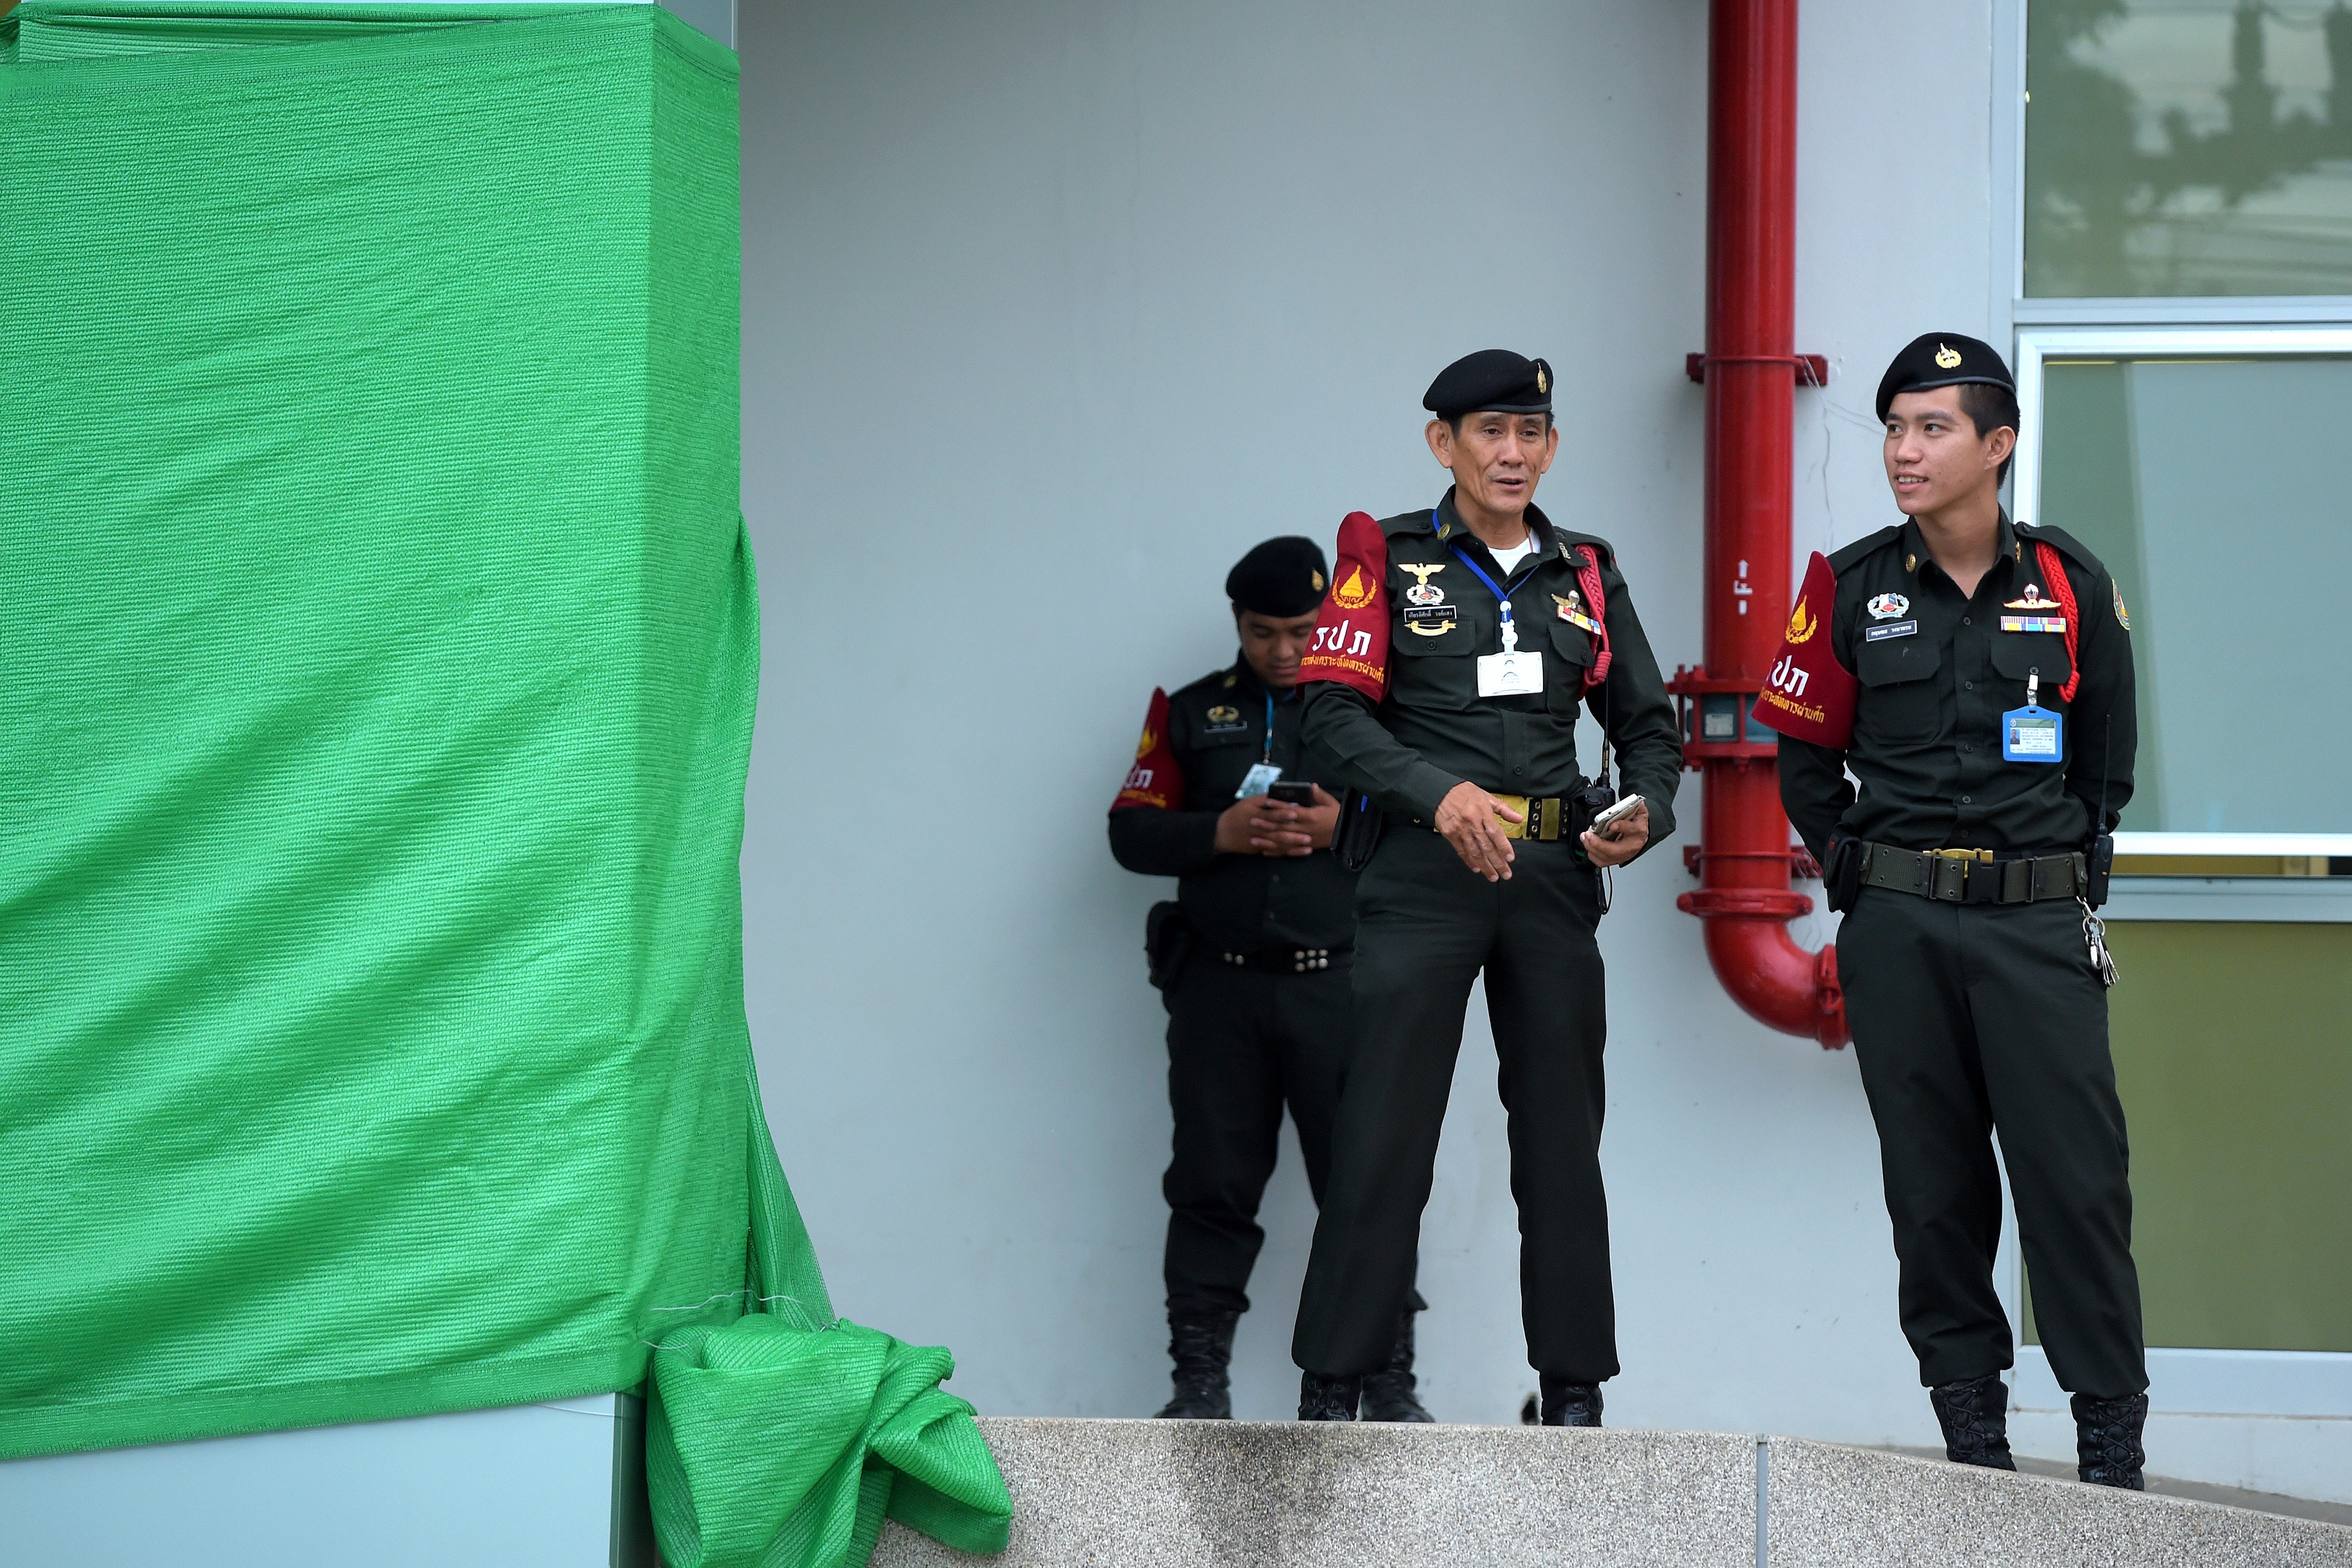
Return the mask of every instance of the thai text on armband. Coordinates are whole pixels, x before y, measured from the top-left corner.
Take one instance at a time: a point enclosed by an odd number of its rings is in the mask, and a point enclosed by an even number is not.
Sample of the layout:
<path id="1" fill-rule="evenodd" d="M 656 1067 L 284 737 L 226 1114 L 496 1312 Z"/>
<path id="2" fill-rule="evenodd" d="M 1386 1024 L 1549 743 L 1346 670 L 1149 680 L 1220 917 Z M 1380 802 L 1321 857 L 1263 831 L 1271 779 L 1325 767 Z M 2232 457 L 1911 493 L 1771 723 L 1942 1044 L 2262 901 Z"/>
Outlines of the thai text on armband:
<path id="1" fill-rule="evenodd" d="M 1316 627 L 1313 647 L 1317 653 L 1359 658 L 1370 652 L 1371 639 L 1370 631 L 1353 627 L 1351 621 L 1343 619 L 1334 626 Z"/>

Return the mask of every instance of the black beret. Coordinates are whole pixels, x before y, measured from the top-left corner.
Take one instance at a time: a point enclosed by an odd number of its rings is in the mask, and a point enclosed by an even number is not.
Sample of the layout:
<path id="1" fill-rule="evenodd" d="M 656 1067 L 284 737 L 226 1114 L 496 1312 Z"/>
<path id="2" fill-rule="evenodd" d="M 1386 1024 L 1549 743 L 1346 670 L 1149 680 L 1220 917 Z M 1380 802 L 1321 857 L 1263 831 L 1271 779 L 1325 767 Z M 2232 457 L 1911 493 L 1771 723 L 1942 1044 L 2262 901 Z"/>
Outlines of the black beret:
<path id="1" fill-rule="evenodd" d="M 1454 419 L 1473 412 L 1550 413 L 1553 375 L 1546 361 L 1528 358 L 1507 350 L 1493 349 L 1466 355 L 1446 367 L 1431 384 L 1423 400 L 1424 407 L 1440 418 Z"/>
<path id="2" fill-rule="evenodd" d="M 1234 566 L 1226 580 L 1226 591 L 1236 608 L 1276 617 L 1294 617 L 1315 611 L 1321 603 L 1327 584 L 1327 561 L 1321 549 L 1313 540 L 1300 535 L 1273 538 L 1253 548 Z"/>
<path id="3" fill-rule="evenodd" d="M 2014 379 L 2001 356 L 1988 344 L 1972 337 L 1948 333 L 1928 333 L 1916 338 L 1896 355 L 1877 386 L 1876 413 L 1882 422 L 1885 419 L 1894 395 L 1969 383 L 1996 385 L 2014 392 Z"/>

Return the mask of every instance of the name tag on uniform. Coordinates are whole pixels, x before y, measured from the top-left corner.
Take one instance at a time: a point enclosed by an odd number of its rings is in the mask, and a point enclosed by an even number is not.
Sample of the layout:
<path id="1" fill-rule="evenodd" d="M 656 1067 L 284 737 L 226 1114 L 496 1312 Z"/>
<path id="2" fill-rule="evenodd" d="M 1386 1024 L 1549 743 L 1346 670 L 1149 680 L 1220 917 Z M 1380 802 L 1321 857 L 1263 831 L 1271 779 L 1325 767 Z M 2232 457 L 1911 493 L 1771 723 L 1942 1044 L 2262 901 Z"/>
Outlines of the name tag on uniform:
<path id="1" fill-rule="evenodd" d="M 1914 619 L 1886 624 L 1870 626 L 1864 629 L 1865 641 L 1869 643 L 1916 635 L 1919 622 Z"/>
<path id="2" fill-rule="evenodd" d="M 1477 693 L 1482 698 L 1512 695 L 1539 695 L 1544 689 L 1541 654 L 1538 651 L 1511 651 L 1479 657 L 1476 660 Z"/>
<path id="3" fill-rule="evenodd" d="M 2063 761 L 2063 715 L 2030 705 L 2002 714 L 2002 756 L 2006 763 L 2059 763 Z"/>

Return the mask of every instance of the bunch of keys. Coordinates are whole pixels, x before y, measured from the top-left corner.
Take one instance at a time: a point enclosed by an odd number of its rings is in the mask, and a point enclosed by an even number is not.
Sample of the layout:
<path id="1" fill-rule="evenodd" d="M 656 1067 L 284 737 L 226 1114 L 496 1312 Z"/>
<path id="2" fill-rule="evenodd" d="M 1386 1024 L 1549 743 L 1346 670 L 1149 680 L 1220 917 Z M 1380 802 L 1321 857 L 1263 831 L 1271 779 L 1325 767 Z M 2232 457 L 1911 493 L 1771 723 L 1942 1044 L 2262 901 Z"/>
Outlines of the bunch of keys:
<path id="1" fill-rule="evenodd" d="M 2105 943 L 2104 921 L 2094 912 L 2086 900 L 2077 898 L 2084 912 L 2084 933 L 2091 963 L 2104 988 L 2113 988 L 2116 983 L 2116 970 L 2112 955 Z"/>

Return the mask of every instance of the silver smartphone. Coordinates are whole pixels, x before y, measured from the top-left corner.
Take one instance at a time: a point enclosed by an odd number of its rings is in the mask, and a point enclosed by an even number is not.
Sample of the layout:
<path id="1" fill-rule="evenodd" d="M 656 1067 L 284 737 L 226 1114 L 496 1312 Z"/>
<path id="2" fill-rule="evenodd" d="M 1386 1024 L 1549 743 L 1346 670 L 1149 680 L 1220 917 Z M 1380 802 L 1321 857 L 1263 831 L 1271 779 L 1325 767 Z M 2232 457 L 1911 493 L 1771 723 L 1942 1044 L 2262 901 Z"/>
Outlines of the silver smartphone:
<path id="1" fill-rule="evenodd" d="M 1643 796 L 1630 794 L 1594 816 L 1590 830 L 1602 837 L 1612 837 L 1609 830 L 1615 824 L 1630 815 L 1643 804 Z"/>

